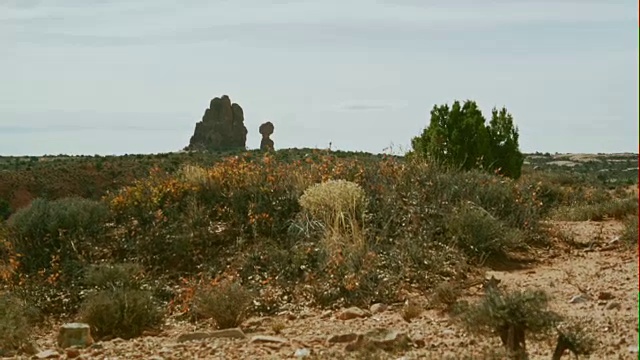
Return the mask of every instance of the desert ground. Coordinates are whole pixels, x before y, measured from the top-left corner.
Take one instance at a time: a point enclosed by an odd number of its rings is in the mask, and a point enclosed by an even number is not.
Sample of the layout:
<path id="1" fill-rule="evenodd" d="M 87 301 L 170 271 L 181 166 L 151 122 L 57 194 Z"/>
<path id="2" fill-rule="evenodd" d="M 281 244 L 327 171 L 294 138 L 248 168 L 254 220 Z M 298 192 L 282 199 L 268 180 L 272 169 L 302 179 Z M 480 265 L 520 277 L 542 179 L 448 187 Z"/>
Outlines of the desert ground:
<path id="1" fill-rule="evenodd" d="M 113 359 L 468 359 L 506 359 L 500 338 L 492 332 L 482 334 L 469 330 L 452 310 L 435 301 L 430 280 L 425 280 L 426 286 L 405 286 L 398 290 L 394 300 L 358 305 L 320 305 L 281 296 L 275 309 L 268 312 L 253 311 L 234 328 L 220 330 L 213 319 L 193 319 L 188 312 L 170 311 L 159 324 L 143 331 L 140 335 L 124 339 L 116 335 L 95 337 L 87 347 L 60 348 L 57 343 L 59 327 L 65 323 L 80 321 L 80 316 L 63 312 L 42 318 L 27 334 L 29 340 L 17 351 L 4 353 L 6 358 Z M 579 358 L 600 359 L 634 359 L 638 357 L 638 247 L 629 236 L 629 220 L 637 216 L 637 208 L 627 200 L 638 197 L 637 181 L 629 180 L 629 166 L 635 158 L 623 153 L 607 161 L 589 154 L 582 156 L 529 156 L 524 177 L 533 184 L 548 181 L 577 202 L 570 206 L 560 202 L 540 220 L 549 241 L 518 248 L 518 256 L 502 261 L 473 261 L 467 281 L 455 278 L 463 287 L 455 301 L 476 304 L 487 296 L 481 278 L 499 280 L 497 287 L 503 293 L 527 290 L 544 290 L 549 297 L 549 309 L 581 327 L 593 340 L 592 352 Z M 112 160 L 66 160 L 54 165 L 26 160 L 28 168 L 4 170 L 4 183 L 27 184 L 34 172 L 49 176 L 65 166 L 77 166 L 77 173 L 90 169 L 94 161 L 101 165 L 95 176 L 97 188 L 107 186 L 101 176 L 118 178 L 110 186 L 142 186 L 130 179 L 140 179 L 139 158 L 117 160 L 128 173 L 115 175 Z M 552 330 L 539 336 L 527 335 L 526 344 L 529 359 L 550 359 L 556 345 L 557 334 Z M 38 193 L 25 195 L 32 188 L 25 187 L 14 193 L 13 204 L 37 197 Z M 51 302 L 46 294 L 33 293 L 27 300 L 41 305 Z M 594 173 L 594 167 L 600 168 L 612 167 L 605 177 L 576 178 Z M 16 285 L 10 285 L 9 277 L 6 294 L 19 290 L 26 278 Z M 55 285 L 55 279 L 41 287 L 58 289 L 67 285 Z M 240 243 L 228 255 L 248 250 Z M 271 286 L 267 278 L 258 278 L 258 285 Z M 558 161 L 575 161 L 573 166 L 558 166 Z M 3 256 L 9 257 L 7 268 L 14 263 L 8 248 Z M 58 188 L 79 182 L 73 177 Z M 63 189 L 68 193 L 79 192 L 72 187 Z M 174 185 L 173 177 L 160 179 Z M 616 176 L 628 177 L 623 180 L 607 180 Z M 234 262 L 228 259 L 226 269 L 233 267 Z M 165 162 L 173 167 L 178 162 L 169 160 Z M 562 358 L 574 357 L 567 350 Z M 407 316 L 407 309 L 414 309 L 414 314 Z M 255 274 L 248 274 L 245 279 L 254 279 Z M 150 162 L 163 162 L 165 156 Z M 75 174 L 67 168 L 64 174 Z M 215 169 L 208 176 L 217 176 Z"/>
<path id="2" fill-rule="evenodd" d="M 205 322 L 197 324 L 169 319 L 161 331 L 126 341 L 118 338 L 93 344 L 89 349 L 69 351 L 69 355 L 79 358 L 95 359 L 292 359 L 305 357 L 317 359 L 499 359 L 500 342 L 498 338 L 478 337 L 467 332 L 439 310 L 426 310 L 418 317 L 407 323 L 400 314 L 402 304 L 389 304 L 388 310 L 362 318 L 339 320 L 340 310 L 329 311 L 292 307 L 278 315 L 266 317 L 253 317 L 244 322 L 241 327 L 247 339 L 210 338 L 199 340 L 178 342 L 180 336 L 214 331 L 210 323 Z M 569 317 L 584 320 L 597 337 L 596 351 L 588 359 L 633 359 L 638 357 L 638 309 L 637 290 L 638 278 L 637 251 L 616 244 L 623 226 L 617 221 L 601 222 L 556 222 L 552 226 L 574 234 L 574 240 L 585 248 L 574 248 L 558 242 L 553 249 L 538 251 L 536 262 L 517 270 L 488 270 L 486 275 L 497 277 L 506 289 L 540 288 L 547 290 L 551 297 L 551 308 Z M 377 329 L 384 329 L 407 334 L 414 341 L 410 349 L 394 352 L 366 352 L 362 350 L 346 351 L 350 343 L 330 343 L 327 339 L 337 335 L 362 334 Z M 549 359 L 555 345 L 553 338 L 540 341 L 531 341 L 527 346 L 531 359 Z M 40 349 L 55 349 L 55 327 L 39 334 L 37 344 Z M 466 295 L 470 300 L 482 296 L 482 291 L 476 286 L 468 290 Z M 409 294 L 415 300 L 427 305 L 429 300 L 417 294 Z M 274 333 L 273 322 L 283 323 L 284 327 L 279 334 Z M 572 303 L 571 299 L 580 294 L 584 295 L 584 301 Z M 61 351 L 60 358 L 72 358 Z M 261 335 L 272 337 L 259 342 Z"/>

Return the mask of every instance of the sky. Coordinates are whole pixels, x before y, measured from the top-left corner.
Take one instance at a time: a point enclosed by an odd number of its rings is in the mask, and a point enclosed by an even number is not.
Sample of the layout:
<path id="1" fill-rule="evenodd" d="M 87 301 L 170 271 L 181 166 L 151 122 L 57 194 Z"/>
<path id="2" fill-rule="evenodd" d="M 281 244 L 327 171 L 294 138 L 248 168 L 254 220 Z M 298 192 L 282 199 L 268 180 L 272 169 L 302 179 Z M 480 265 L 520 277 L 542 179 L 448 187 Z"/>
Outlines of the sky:
<path id="1" fill-rule="evenodd" d="M 487 118 L 492 108 L 506 106 L 519 129 L 522 152 L 638 152 L 638 9 L 636 0 L 451 0 L 315 0 L 183 0 L 0 0 L 0 155 L 23 155 L 159 153 L 178 151 L 186 146 L 211 99 L 225 94 L 244 108 L 248 148 L 260 147 L 259 124 L 270 120 L 275 126 L 273 138 L 276 148 L 315 147 L 372 152 L 408 151 L 411 139 L 428 126 L 430 109 L 435 105 L 470 99 L 477 101 Z"/>

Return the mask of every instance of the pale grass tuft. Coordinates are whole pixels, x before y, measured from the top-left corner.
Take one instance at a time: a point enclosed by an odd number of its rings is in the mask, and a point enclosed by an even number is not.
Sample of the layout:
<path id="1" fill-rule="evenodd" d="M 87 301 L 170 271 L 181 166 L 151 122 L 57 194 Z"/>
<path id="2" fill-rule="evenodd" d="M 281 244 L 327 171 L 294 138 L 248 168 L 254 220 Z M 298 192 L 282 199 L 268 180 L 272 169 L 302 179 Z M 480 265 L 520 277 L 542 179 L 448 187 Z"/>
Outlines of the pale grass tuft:
<path id="1" fill-rule="evenodd" d="M 209 175 L 206 169 L 201 167 L 187 164 L 181 167 L 181 168 L 177 173 L 178 178 L 187 183 L 194 185 L 204 185 L 208 184 L 209 180 Z"/>
<path id="2" fill-rule="evenodd" d="M 401 311 L 401 316 L 406 322 L 410 322 L 414 319 L 419 317 L 423 312 L 423 308 L 417 301 L 413 300 L 408 300 L 403 307 Z"/>
<path id="3" fill-rule="evenodd" d="M 356 183 L 344 180 L 331 180 L 313 185 L 306 189 L 299 200 L 302 209 L 312 218 L 321 221 L 325 228 L 324 240 L 326 248 L 332 253 L 336 254 L 343 250 L 363 250 L 366 246 L 364 230 L 364 220 L 366 204 L 366 195 L 363 189 Z"/>
<path id="4" fill-rule="evenodd" d="M 281 333 L 286 327 L 286 326 L 285 322 L 281 319 L 275 319 L 271 324 L 271 328 L 273 332 L 277 335 L 281 334 Z"/>

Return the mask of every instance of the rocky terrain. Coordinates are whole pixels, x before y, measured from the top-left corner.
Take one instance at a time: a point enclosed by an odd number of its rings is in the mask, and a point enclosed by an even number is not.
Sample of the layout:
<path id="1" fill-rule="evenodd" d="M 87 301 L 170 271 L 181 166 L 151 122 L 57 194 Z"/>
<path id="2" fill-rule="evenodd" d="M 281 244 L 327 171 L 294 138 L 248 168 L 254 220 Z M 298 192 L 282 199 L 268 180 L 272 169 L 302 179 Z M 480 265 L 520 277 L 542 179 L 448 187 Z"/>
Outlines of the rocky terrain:
<path id="1" fill-rule="evenodd" d="M 118 338 L 97 342 L 85 349 L 56 349 L 57 324 L 40 328 L 34 353 L 36 358 L 121 359 L 367 359 L 501 359 L 499 337 L 482 337 L 470 334 L 454 319 L 440 310 L 431 308 L 428 297 L 417 293 L 408 295 L 407 300 L 419 304 L 424 311 L 409 322 L 402 319 L 403 304 L 377 304 L 368 309 L 319 310 L 292 306 L 283 308 L 278 315 L 271 317 L 250 318 L 238 329 L 215 331 L 208 322 L 194 324 L 170 318 L 161 330 L 127 341 Z M 621 244 L 618 239 L 623 227 L 618 221 L 599 222 L 556 222 L 552 224 L 559 236 L 552 248 L 538 251 L 535 262 L 517 269 L 488 270 L 486 275 L 498 278 L 502 289 L 538 288 L 546 290 L 551 297 L 550 307 L 567 318 L 580 320 L 596 339 L 597 348 L 590 359 L 632 359 L 638 357 L 638 310 L 637 289 L 638 283 L 637 250 Z M 531 359 L 549 359 L 555 345 L 555 337 L 528 340 L 527 349 Z M 479 284 L 466 290 L 465 297 L 470 301 L 477 301 L 483 294 Z M 565 354 L 563 359 L 573 355 Z"/>

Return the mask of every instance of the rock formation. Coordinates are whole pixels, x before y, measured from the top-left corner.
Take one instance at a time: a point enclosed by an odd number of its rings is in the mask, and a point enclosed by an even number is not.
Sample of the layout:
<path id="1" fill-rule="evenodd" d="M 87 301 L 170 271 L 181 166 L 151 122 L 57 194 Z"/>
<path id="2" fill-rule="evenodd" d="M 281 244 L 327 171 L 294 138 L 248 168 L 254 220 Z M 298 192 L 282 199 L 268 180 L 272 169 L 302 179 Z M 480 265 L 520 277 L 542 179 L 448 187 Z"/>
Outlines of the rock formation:
<path id="1" fill-rule="evenodd" d="M 231 103 L 230 99 L 226 94 L 219 98 L 217 97 L 211 100 L 209 108 L 205 110 L 202 120 L 196 124 L 194 133 L 186 150 L 221 150 L 246 149 L 246 138 L 248 132 L 244 124 L 244 116 L 242 108 L 236 103 Z"/>
<path id="2" fill-rule="evenodd" d="M 273 140 L 268 137 L 274 132 L 274 125 L 270 122 L 266 122 L 259 126 L 259 131 L 262 136 L 260 147 L 261 150 L 264 151 L 274 150 L 274 144 Z"/>

